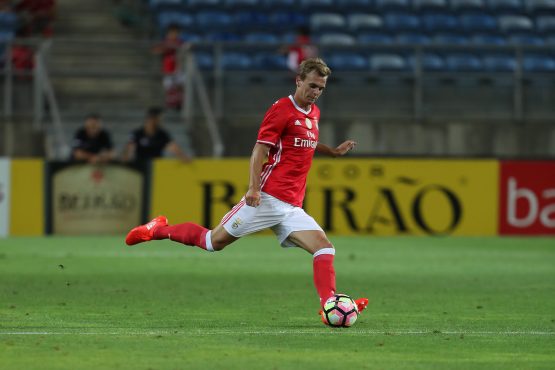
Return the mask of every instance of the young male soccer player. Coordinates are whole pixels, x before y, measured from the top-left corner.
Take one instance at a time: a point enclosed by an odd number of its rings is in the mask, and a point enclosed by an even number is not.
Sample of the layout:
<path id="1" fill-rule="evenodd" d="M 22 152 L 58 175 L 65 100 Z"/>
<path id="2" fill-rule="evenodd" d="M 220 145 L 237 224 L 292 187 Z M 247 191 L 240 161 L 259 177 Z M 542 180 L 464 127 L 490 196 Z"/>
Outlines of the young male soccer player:
<path id="1" fill-rule="evenodd" d="M 126 244 L 131 245 L 152 240 L 168 239 L 188 245 L 196 246 L 209 251 L 219 251 L 241 237 L 268 228 L 272 229 L 283 247 L 299 246 L 313 255 L 313 266 L 314 282 L 322 306 L 336 291 L 333 262 L 335 249 L 320 226 L 301 208 L 305 193 L 307 177 L 315 151 L 334 157 L 345 155 L 357 144 L 349 139 L 334 149 L 318 142 L 320 112 L 315 103 L 323 91 L 331 71 L 321 58 L 306 59 L 300 66 L 296 81 L 296 94 L 280 99 L 272 105 L 263 119 L 250 160 L 250 175 L 249 188 L 243 199 L 224 216 L 220 224 L 211 231 L 194 223 L 186 223 L 169 226 L 166 216 L 159 216 L 148 223 L 132 229 L 126 237 Z M 367 298 L 355 300 L 360 312 L 369 303 Z"/>

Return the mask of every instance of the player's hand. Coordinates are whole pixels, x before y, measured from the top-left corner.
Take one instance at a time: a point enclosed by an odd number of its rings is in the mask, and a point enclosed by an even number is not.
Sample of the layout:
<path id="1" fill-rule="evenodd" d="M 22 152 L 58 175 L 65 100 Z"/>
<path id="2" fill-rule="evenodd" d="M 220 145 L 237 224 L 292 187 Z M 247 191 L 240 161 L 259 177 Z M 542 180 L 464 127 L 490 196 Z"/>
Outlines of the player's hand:
<path id="1" fill-rule="evenodd" d="M 249 189 L 246 194 L 245 197 L 245 201 L 247 205 L 252 207 L 256 207 L 260 205 L 260 200 L 261 196 L 260 191 L 254 191 L 256 190 Z"/>
<path id="2" fill-rule="evenodd" d="M 335 150 L 337 155 L 340 156 L 344 155 L 350 151 L 355 147 L 357 143 L 355 141 L 351 140 L 348 140 L 337 146 Z"/>

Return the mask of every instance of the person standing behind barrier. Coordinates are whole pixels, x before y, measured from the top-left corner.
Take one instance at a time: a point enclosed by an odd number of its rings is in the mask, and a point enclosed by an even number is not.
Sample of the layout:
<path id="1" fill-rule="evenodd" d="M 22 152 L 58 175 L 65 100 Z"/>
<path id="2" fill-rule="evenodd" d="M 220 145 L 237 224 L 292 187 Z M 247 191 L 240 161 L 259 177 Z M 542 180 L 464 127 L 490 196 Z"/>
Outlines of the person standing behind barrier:
<path id="1" fill-rule="evenodd" d="M 72 147 L 71 159 L 75 161 L 84 161 L 91 164 L 106 163 L 114 159 L 114 154 L 112 141 L 109 133 L 105 130 L 102 127 L 101 117 L 97 114 L 88 114 L 85 120 L 84 126 L 77 130 L 73 138 Z"/>
<path id="2" fill-rule="evenodd" d="M 295 42 L 293 44 L 286 48 L 287 58 L 287 66 L 292 72 L 297 73 L 300 65 L 305 59 L 313 58 L 317 56 L 318 50 L 316 46 L 311 44 L 310 32 L 307 27 L 300 27 L 297 31 Z"/>
<path id="3" fill-rule="evenodd" d="M 161 118 L 163 110 L 158 107 L 153 107 L 148 109 L 145 121 L 143 127 L 135 130 L 131 133 L 130 138 L 124 149 L 122 161 L 129 162 L 134 158 L 135 162 L 143 163 L 158 157 L 162 157 L 165 151 L 168 151 L 183 162 L 189 162 L 190 158 L 171 137 L 169 133 L 161 127 Z"/>

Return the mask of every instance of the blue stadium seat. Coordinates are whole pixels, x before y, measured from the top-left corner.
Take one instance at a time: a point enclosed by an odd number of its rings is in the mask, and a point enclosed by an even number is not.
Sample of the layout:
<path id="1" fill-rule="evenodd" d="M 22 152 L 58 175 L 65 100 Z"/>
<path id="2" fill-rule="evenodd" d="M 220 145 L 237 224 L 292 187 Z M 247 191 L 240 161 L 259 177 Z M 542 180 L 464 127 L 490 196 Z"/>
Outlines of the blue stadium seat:
<path id="1" fill-rule="evenodd" d="M 182 29 L 188 29 L 193 27 L 195 23 L 194 18 L 190 15 L 185 13 L 174 11 L 166 11 L 158 14 L 158 26 L 163 33 L 168 27 L 173 24 L 178 26 Z"/>
<path id="2" fill-rule="evenodd" d="M 467 13 L 461 14 L 459 18 L 459 22 L 463 30 L 469 32 L 494 32 L 497 28 L 497 20 L 492 16 L 488 14 L 482 13 Z"/>
<path id="3" fill-rule="evenodd" d="M 222 68 L 228 70 L 245 70 L 250 69 L 253 65 L 253 61 L 248 53 L 238 52 L 223 52 L 221 61 L 222 65 Z"/>
<path id="4" fill-rule="evenodd" d="M 248 33 L 245 35 L 243 40 L 248 43 L 255 44 L 276 44 L 280 43 L 280 40 L 277 35 L 273 33 L 261 32 L 251 32 L 253 33 Z"/>
<path id="5" fill-rule="evenodd" d="M 291 8 L 294 8 L 296 4 L 296 0 L 261 0 L 263 5 L 267 8 L 271 10 L 291 10 Z"/>
<path id="6" fill-rule="evenodd" d="M 206 10 L 210 9 L 217 10 L 221 9 L 223 5 L 222 0 L 187 0 L 187 4 L 189 8 L 192 8 L 196 10 Z"/>
<path id="7" fill-rule="evenodd" d="M 522 66 L 524 71 L 531 72 L 555 72 L 555 58 L 553 55 L 543 54 L 525 54 L 523 57 Z"/>
<path id="8" fill-rule="evenodd" d="M 458 33 L 439 33 L 434 35 L 432 39 L 434 44 L 443 45 L 466 45 L 470 44 L 470 40 L 468 36 L 464 34 Z"/>
<path id="9" fill-rule="evenodd" d="M 533 30 L 533 24 L 532 20 L 528 17 L 523 15 L 502 15 L 498 17 L 498 23 L 500 30 L 507 33 L 514 32 L 530 31 Z"/>
<path id="10" fill-rule="evenodd" d="M 235 13 L 233 17 L 233 23 L 236 25 L 240 25 L 240 29 L 251 30 L 267 28 L 269 21 L 268 15 L 264 12 L 247 10 L 243 10 Z"/>
<path id="11" fill-rule="evenodd" d="M 445 56 L 445 61 L 447 69 L 451 71 L 477 71 L 482 70 L 483 67 L 481 59 L 477 56 L 471 53 L 461 52 L 456 53 L 450 53 Z"/>
<path id="12" fill-rule="evenodd" d="M 332 31 L 340 31 L 346 29 L 346 22 L 345 18 L 341 15 L 337 13 L 313 13 L 310 18 L 310 26 L 312 30 L 317 32 Z"/>
<path id="13" fill-rule="evenodd" d="M 525 0 L 525 6 L 527 11 L 536 14 L 555 14 L 555 0 Z"/>
<path id="14" fill-rule="evenodd" d="M 254 9 L 259 8 L 260 4 L 259 0 L 224 0 L 224 5 L 229 8 L 234 10 L 244 8 Z"/>
<path id="15" fill-rule="evenodd" d="M 478 45 L 497 45 L 501 46 L 507 44 L 507 40 L 504 36 L 494 33 L 478 33 L 471 36 L 471 43 Z"/>
<path id="16" fill-rule="evenodd" d="M 446 0 L 414 0 L 413 3 L 414 8 L 419 11 L 430 11 L 443 10 L 447 9 L 448 4 Z"/>
<path id="17" fill-rule="evenodd" d="M 367 11 L 371 8 L 373 4 L 373 0 L 336 0 L 336 8 L 338 11 L 342 11 L 346 13 L 361 11 Z"/>
<path id="18" fill-rule="evenodd" d="M 213 69 L 214 67 L 214 61 L 213 54 L 209 52 L 202 52 L 198 51 L 194 53 L 197 64 L 199 68 L 204 70 Z"/>
<path id="19" fill-rule="evenodd" d="M 386 28 L 395 32 L 407 30 L 420 30 L 420 18 L 413 14 L 406 12 L 389 12 L 383 15 L 385 28 Z"/>
<path id="20" fill-rule="evenodd" d="M 17 17 L 15 13 L 9 12 L 1 12 L 0 15 L 0 29 L 5 30 L 11 30 L 15 31 L 17 26 Z"/>
<path id="21" fill-rule="evenodd" d="M 349 34 L 345 33 L 324 33 L 319 38 L 319 43 L 323 45 L 355 45 L 356 41 L 354 37 Z"/>
<path id="22" fill-rule="evenodd" d="M 530 45 L 537 46 L 541 46 L 545 44 L 544 38 L 534 32 L 521 32 L 517 33 L 510 34 L 507 38 L 509 44 L 521 45 L 525 46 Z"/>
<path id="23" fill-rule="evenodd" d="M 555 46 L 555 33 L 553 34 L 547 35 L 545 38 L 545 44 L 551 46 Z"/>
<path id="24" fill-rule="evenodd" d="M 197 33 L 184 31 L 180 33 L 180 39 L 185 42 L 191 42 L 195 43 L 202 42 L 204 37 Z"/>
<path id="25" fill-rule="evenodd" d="M 216 29 L 217 30 L 227 29 L 233 25 L 233 19 L 231 15 L 226 12 L 222 11 L 200 11 L 195 15 L 197 27 L 202 30 L 208 31 Z"/>
<path id="26" fill-rule="evenodd" d="M 383 32 L 375 31 L 371 32 L 370 30 L 366 32 L 362 32 L 357 35 L 357 42 L 361 44 L 372 44 L 385 45 L 389 45 L 393 44 L 393 37 L 388 34 Z"/>
<path id="27" fill-rule="evenodd" d="M 450 0 L 451 9 L 458 12 L 460 11 L 473 10 L 477 11 L 481 11 L 485 10 L 485 5 L 484 0 Z"/>
<path id="28" fill-rule="evenodd" d="M 411 5 L 409 1 L 410 0 L 375 0 L 375 8 L 381 12 L 394 10 L 407 11 L 411 10 Z"/>
<path id="29" fill-rule="evenodd" d="M 366 30 L 379 29 L 383 27 L 383 21 L 381 17 L 373 14 L 354 13 L 347 16 L 347 21 L 348 27 L 351 32 L 358 32 Z"/>
<path id="30" fill-rule="evenodd" d="M 460 29 L 458 18 L 453 15 L 449 13 L 443 12 L 434 12 L 430 13 L 423 14 L 421 18 L 424 29 L 429 32 L 434 33 L 442 31 L 452 31 Z"/>
<path id="31" fill-rule="evenodd" d="M 536 27 L 539 32 L 545 33 L 554 32 L 555 30 L 555 16 L 553 15 L 541 15 L 536 18 Z"/>
<path id="32" fill-rule="evenodd" d="M 283 32 L 283 30 L 295 30 L 300 26 L 304 26 L 308 24 L 308 20 L 307 16 L 301 13 L 288 11 L 278 11 L 268 14 L 268 24 L 269 28 L 274 30 L 277 32 Z"/>
<path id="33" fill-rule="evenodd" d="M 185 9 L 185 4 L 183 0 L 150 0 L 148 3 L 150 9 L 155 12 L 168 11 L 179 11 Z"/>
<path id="34" fill-rule="evenodd" d="M 421 62 L 422 69 L 426 71 L 443 71 L 447 68 L 444 59 L 440 55 L 433 53 L 423 53 L 421 56 L 422 59 Z M 411 54 L 407 59 L 408 67 L 412 70 L 416 68 L 417 56 Z"/>
<path id="35" fill-rule="evenodd" d="M 0 43 L 7 43 L 12 41 L 15 37 L 15 32 L 10 30 L 0 30 Z"/>
<path id="36" fill-rule="evenodd" d="M 489 53 L 482 56 L 483 67 L 486 71 L 497 72 L 511 72 L 515 71 L 517 64 L 515 56 L 511 54 L 505 53 Z"/>
<path id="37" fill-rule="evenodd" d="M 408 66 L 407 62 L 403 56 L 398 54 L 392 53 L 378 53 L 370 56 L 370 66 L 372 70 L 379 71 L 401 71 L 408 70 Z"/>
<path id="38" fill-rule="evenodd" d="M 369 69 L 368 58 L 360 54 L 352 52 L 329 52 L 324 55 L 326 62 L 332 70 L 365 70 Z"/>
<path id="39" fill-rule="evenodd" d="M 404 33 L 397 34 L 395 38 L 397 43 L 410 46 L 411 45 L 429 45 L 432 41 L 430 37 L 424 34 L 416 32 L 410 32 Z"/>
<path id="40" fill-rule="evenodd" d="M 334 0 L 298 0 L 299 3 L 300 1 L 300 5 L 303 10 L 311 12 L 315 12 L 330 11 L 334 9 Z"/>
<path id="41" fill-rule="evenodd" d="M 495 14 L 502 14 L 506 13 L 513 14 L 520 14 L 523 10 L 523 5 L 522 0 L 487 0 L 487 8 Z"/>
<path id="42" fill-rule="evenodd" d="M 287 58 L 285 55 L 268 52 L 259 52 L 254 55 L 253 62 L 253 68 L 257 69 L 266 70 L 287 70 Z"/>
<path id="43" fill-rule="evenodd" d="M 214 32 L 209 32 L 205 33 L 204 38 L 205 41 L 210 42 L 236 42 L 241 41 L 241 37 L 237 34 L 232 32 L 222 31 L 212 31 Z"/>

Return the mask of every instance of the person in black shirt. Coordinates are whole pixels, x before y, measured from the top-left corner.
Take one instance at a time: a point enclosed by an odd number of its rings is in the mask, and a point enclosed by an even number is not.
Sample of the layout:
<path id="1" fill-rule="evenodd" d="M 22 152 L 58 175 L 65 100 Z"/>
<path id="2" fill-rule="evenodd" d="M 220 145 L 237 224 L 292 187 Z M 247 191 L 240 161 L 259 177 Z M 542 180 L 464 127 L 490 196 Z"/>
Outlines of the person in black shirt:
<path id="1" fill-rule="evenodd" d="M 114 157 L 113 144 L 109 133 L 102 128 L 101 119 L 98 114 L 91 114 L 86 117 L 84 126 L 75 133 L 72 144 L 71 159 L 75 161 L 84 161 L 93 164 L 110 162 Z"/>
<path id="2" fill-rule="evenodd" d="M 161 122 L 162 108 L 150 108 L 147 113 L 146 119 L 143 127 L 133 131 L 123 153 L 123 162 L 129 162 L 133 156 L 136 162 L 144 162 L 163 155 L 166 150 L 173 154 L 176 157 L 185 162 L 189 162 L 190 158 L 184 153 L 175 141 L 174 142 L 168 132 L 161 128 Z"/>

